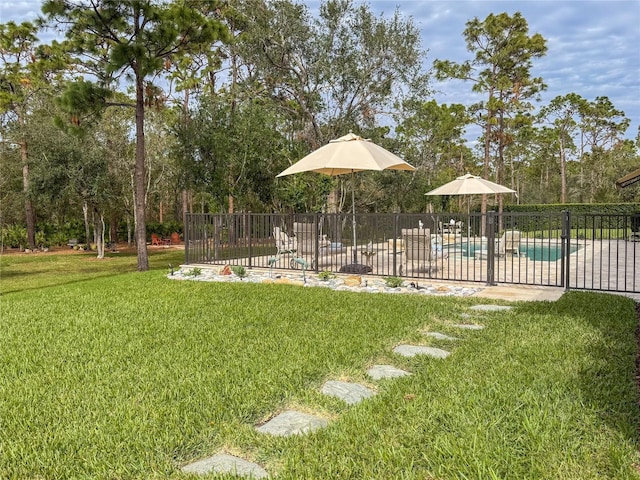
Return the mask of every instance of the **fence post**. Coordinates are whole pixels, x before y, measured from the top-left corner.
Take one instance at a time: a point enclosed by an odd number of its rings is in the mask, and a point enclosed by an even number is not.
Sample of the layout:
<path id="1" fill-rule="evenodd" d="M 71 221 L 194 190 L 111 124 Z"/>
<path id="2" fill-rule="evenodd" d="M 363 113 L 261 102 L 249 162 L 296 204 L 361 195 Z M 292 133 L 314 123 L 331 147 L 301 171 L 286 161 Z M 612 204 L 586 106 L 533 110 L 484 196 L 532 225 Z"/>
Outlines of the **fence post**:
<path id="1" fill-rule="evenodd" d="M 397 254 L 396 256 L 397 248 L 398 226 L 398 212 L 394 213 L 394 222 L 393 245 L 393 276 L 397 276 Z"/>
<path id="2" fill-rule="evenodd" d="M 315 242 L 313 257 L 314 256 L 315 271 L 318 272 L 319 270 L 319 246 L 320 232 L 319 217 L 317 212 L 313 214 L 313 228 L 311 228 L 311 233 L 315 232 L 315 238 L 311 239 Z"/>
<path id="3" fill-rule="evenodd" d="M 561 279 L 562 277 L 561 286 L 565 286 L 565 290 L 569 290 L 570 278 L 570 252 L 571 214 L 569 210 L 563 210 L 562 215 L 561 249 L 561 257 L 563 260 L 561 263 Z"/>
<path id="4" fill-rule="evenodd" d="M 185 246 L 185 264 L 189 265 L 189 250 L 190 230 L 189 226 L 190 218 L 189 213 L 185 213 L 183 217 L 184 224 L 183 227 L 183 231 Z"/>
<path id="5" fill-rule="evenodd" d="M 496 214 L 493 210 L 486 213 L 487 239 L 487 285 L 489 286 L 496 285 L 495 280 L 495 228 Z"/>
<path id="6" fill-rule="evenodd" d="M 254 221 L 252 212 L 248 212 L 247 238 L 248 240 L 248 267 L 251 268 L 252 266 L 252 230 Z"/>

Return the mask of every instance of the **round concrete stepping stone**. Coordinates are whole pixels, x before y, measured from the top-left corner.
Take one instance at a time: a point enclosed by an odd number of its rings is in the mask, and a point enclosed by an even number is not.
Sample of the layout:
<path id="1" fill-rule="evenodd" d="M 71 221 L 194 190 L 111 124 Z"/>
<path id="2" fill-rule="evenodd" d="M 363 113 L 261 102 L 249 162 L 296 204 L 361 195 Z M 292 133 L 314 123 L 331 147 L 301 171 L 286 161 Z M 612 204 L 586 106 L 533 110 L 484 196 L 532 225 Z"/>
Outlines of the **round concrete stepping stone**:
<path id="1" fill-rule="evenodd" d="M 249 477 L 255 479 L 269 478 L 268 472 L 255 463 L 227 454 L 217 454 L 210 457 L 205 458 L 187 465 L 182 468 L 182 472 L 205 475 L 211 472 L 224 473 L 230 473 L 240 477 Z"/>
<path id="2" fill-rule="evenodd" d="M 512 309 L 513 307 L 509 306 L 495 305 L 475 305 L 470 307 L 470 309 L 478 311 L 488 311 L 492 312 L 501 311 L 507 311 Z"/>
<path id="3" fill-rule="evenodd" d="M 257 428 L 258 432 L 279 436 L 287 436 L 307 433 L 324 427 L 329 423 L 326 419 L 297 411 L 292 410 L 281 413 L 263 425 Z"/>
<path id="4" fill-rule="evenodd" d="M 438 340 L 443 340 L 452 341 L 459 340 L 459 338 L 440 333 L 441 332 L 427 332 L 426 335 L 430 337 L 434 338 Z"/>
<path id="5" fill-rule="evenodd" d="M 481 330 L 485 328 L 483 325 L 469 324 L 453 324 L 450 326 L 461 329 L 474 330 Z"/>
<path id="6" fill-rule="evenodd" d="M 363 385 L 355 383 L 339 381 L 326 381 L 321 390 L 323 394 L 339 398 L 340 399 L 351 405 L 356 404 L 365 399 L 373 396 L 377 393 Z"/>
<path id="7" fill-rule="evenodd" d="M 425 346 L 407 345 L 400 345 L 395 347 L 393 351 L 398 354 L 407 357 L 413 357 L 417 355 L 425 355 L 430 356 L 436 358 L 443 359 L 449 356 L 450 352 L 437 348 Z"/>
<path id="8" fill-rule="evenodd" d="M 375 365 L 367 370 L 367 374 L 374 380 L 378 380 L 388 378 L 394 378 L 407 376 L 411 375 L 411 373 L 401 369 L 395 367 L 391 365 Z"/>

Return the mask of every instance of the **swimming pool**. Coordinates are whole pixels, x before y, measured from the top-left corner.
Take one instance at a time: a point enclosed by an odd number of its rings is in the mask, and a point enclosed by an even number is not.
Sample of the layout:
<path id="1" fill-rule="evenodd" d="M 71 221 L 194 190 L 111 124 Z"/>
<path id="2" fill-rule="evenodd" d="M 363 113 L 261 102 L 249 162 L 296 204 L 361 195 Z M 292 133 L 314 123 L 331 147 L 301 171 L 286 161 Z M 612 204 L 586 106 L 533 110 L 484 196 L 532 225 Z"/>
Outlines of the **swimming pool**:
<path id="1" fill-rule="evenodd" d="M 561 259 L 561 244 L 535 243 L 520 244 L 519 250 L 522 256 L 526 256 L 533 261 L 556 261 Z M 475 257 L 476 251 L 488 250 L 486 242 L 461 242 L 463 243 L 445 245 L 444 248 L 450 255 L 461 255 L 464 257 Z M 569 254 L 576 252 L 580 247 L 577 245 L 570 245 Z"/>

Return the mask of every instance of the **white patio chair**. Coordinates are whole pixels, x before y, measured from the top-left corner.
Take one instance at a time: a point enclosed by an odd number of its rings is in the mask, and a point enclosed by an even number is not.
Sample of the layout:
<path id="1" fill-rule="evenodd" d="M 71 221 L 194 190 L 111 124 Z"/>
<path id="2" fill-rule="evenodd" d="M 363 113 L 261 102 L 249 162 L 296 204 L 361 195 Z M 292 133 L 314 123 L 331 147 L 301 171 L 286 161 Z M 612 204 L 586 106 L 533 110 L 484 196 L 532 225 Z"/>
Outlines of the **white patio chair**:
<path id="1" fill-rule="evenodd" d="M 290 253 L 295 252 L 297 248 L 295 238 L 290 237 L 279 227 L 274 227 L 273 231 L 273 235 L 275 239 L 276 243 L 277 250 L 277 254 Z"/>

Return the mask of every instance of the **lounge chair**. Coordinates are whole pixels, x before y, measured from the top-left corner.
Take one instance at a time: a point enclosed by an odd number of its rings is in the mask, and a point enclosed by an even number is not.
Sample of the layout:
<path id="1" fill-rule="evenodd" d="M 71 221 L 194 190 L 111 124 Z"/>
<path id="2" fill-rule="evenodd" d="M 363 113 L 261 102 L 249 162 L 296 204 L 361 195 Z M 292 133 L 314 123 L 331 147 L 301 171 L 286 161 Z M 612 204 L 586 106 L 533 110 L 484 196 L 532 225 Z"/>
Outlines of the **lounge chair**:
<path id="1" fill-rule="evenodd" d="M 318 235 L 318 229 L 316 225 L 312 223 L 300 223 L 294 222 L 294 232 L 296 240 L 296 253 L 299 258 L 304 258 L 308 263 L 312 269 L 328 266 L 334 263 L 338 263 L 342 261 L 342 255 L 346 253 L 346 248 L 340 243 L 333 243 L 324 235 Z M 296 269 L 297 265 L 292 259 L 291 266 Z M 318 265 L 316 265 L 316 248 L 319 250 L 317 255 Z"/>
<path id="2" fill-rule="evenodd" d="M 413 271 L 414 272 L 427 272 L 431 275 L 432 267 L 432 262 L 434 258 L 431 247 L 431 238 L 430 229 L 424 229 L 414 228 L 412 229 L 402 229 L 401 233 L 404 245 L 405 253 L 405 263 L 406 267 L 405 272 Z"/>
<path id="3" fill-rule="evenodd" d="M 521 238 L 521 232 L 516 230 L 506 230 L 503 234 L 499 241 L 498 246 L 498 251 L 499 255 L 504 256 L 508 253 L 510 253 L 513 255 L 520 256 L 520 252 L 519 250 Z"/>

